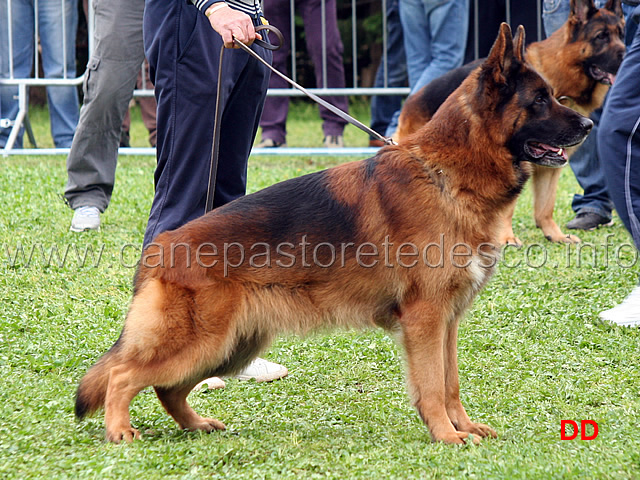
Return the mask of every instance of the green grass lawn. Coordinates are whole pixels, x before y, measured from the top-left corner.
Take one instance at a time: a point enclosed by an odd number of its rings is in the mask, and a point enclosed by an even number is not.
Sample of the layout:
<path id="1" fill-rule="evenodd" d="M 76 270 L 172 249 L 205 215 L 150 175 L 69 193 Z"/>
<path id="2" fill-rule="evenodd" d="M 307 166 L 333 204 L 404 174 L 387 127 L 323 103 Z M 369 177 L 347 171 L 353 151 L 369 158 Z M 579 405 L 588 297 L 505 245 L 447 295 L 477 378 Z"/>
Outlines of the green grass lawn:
<path id="1" fill-rule="evenodd" d="M 268 384 L 228 380 L 226 390 L 194 392 L 189 398 L 197 411 L 223 420 L 229 430 L 210 434 L 181 432 L 148 388 L 132 402 L 132 423 L 143 432 L 143 440 L 129 445 L 105 444 L 102 414 L 78 424 L 73 415 L 74 392 L 80 377 L 118 337 L 131 294 L 131 282 L 152 196 L 153 157 L 122 157 L 118 166 L 116 188 L 100 232 L 69 233 L 70 212 L 61 199 L 66 177 L 64 156 L 14 156 L 0 160 L 0 477 L 11 479 L 40 478 L 107 478 L 354 479 L 463 478 L 548 479 L 571 478 L 640 478 L 640 330 L 613 327 L 598 321 L 598 312 L 619 303 L 636 284 L 640 267 L 628 236 L 618 219 L 612 228 L 581 234 L 582 239 L 596 247 L 571 248 L 546 242 L 532 221 L 530 189 L 526 189 L 516 212 L 514 228 L 526 247 L 506 252 L 505 260 L 460 327 L 459 363 L 463 402 L 473 420 L 489 423 L 500 436 L 476 446 L 456 447 L 433 443 L 407 397 L 400 349 L 381 331 L 342 331 L 279 339 L 264 356 L 289 367 L 288 378 Z M 249 191 L 255 191 L 275 182 L 350 160 L 338 157 L 255 157 L 250 160 Z M 322 136 L 316 110 L 310 107 L 295 106 L 288 125 L 290 146 L 321 145 Z M 599 423 L 599 437 L 591 441 L 560 441 L 560 420 L 592 419 Z M 570 169 L 564 169 L 555 216 L 561 226 L 572 218 L 570 203 L 577 186 Z M 47 146 L 46 113 L 35 111 L 32 116 L 40 145 Z M 146 136 L 136 113 L 133 123 L 132 144 L 146 147 Z M 367 136 L 349 126 L 346 133 L 348 146 L 365 146 Z M 367 106 L 357 102 L 353 109 L 361 120 L 368 121 Z M 65 264 L 57 257 L 47 260 L 55 248 L 68 254 Z M 27 258 L 14 258 L 21 245 Z"/>

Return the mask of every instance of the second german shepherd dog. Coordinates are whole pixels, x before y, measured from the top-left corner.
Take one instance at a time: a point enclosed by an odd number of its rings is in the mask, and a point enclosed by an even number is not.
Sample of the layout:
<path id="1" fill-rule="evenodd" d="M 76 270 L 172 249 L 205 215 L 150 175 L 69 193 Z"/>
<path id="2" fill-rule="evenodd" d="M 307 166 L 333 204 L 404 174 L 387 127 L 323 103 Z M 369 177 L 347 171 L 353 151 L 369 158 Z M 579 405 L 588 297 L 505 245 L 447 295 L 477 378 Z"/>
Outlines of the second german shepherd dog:
<path id="1" fill-rule="evenodd" d="M 555 96 L 559 101 L 586 116 L 602 105 L 607 90 L 613 82 L 625 51 L 623 40 L 624 18 L 620 0 L 609 0 L 602 9 L 596 9 L 593 0 L 570 0 L 570 17 L 562 27 L 545 40 L 533 43 L 526 49 L 526 60 L 551 84 Z M 453 92 L 466 76 L 482 62 L 476 61 L 454 70 L 435 80 L 407 99 L 400 114 L 398 130 L 395 136 L 400 142 L 427 122 L 449 94 Z M 556 242 L 576 243 L 580 241 L 578 237 L 564 234 L 552 218 L 561 170 L 535 167 L 533 173 L 534 215 L 536 223 L 547 239 Z M 515 202 L 504 219 L 501 243 L 521 245 L 512 228 L 512 218 L 515 207 Z M 568 151 L 569 157 L 575 149 Z"/>
<path id="2" fill-rule="evenodd" d="M 490 427 L 471 421 L 460 401 L 457 361 L 457 324 L 496 266 L 499 220 L 521 191 L 530 171 L 529 163 L 560 167 L 567 162 L 561 150 L 583 141 L 594 123 L 556 101 L 548 84 L 524 60 L 524 29 L 513 40 L 509 26 L 504 24 L 487 60 L 471 74 L 422 129 L 402 145 L 384 147 L 375 157 L 288 180 L 227 204 L 173 231 L 162 233 L 144 250 L 135 280 L 134 294 L 121 335 L 111 349 L 86 373 L 77 390 L 75 415 L 79 418 L 105 407 L 106 438 L 111 442 L 131 441 L 141 435 L 130 423 L 129 404 L 144 387 L 153 386 L 162 405 L 182 429 L 211 431 L 226 428 L 220 420 L 200 417 L 187 403 L 187 396 L 196 384 L 207 377 L 231 375 L 241 370 L 266 347 L 280 331 L 304 332 L 331 326 L 382 327 L 394 335 L 405 349 L 411 399 L 436 442 L 463 443 L 471 433 L 473 441 L 496 434 Z"/>

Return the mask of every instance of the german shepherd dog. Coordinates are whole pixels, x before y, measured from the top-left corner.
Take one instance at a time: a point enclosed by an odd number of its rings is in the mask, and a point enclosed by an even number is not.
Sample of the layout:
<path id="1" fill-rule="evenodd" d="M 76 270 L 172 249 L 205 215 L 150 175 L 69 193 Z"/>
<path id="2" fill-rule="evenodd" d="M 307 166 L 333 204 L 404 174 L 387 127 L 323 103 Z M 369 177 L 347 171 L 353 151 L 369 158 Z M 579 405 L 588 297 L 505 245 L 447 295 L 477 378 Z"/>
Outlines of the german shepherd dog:
<path id="1" fill-rule="evenodd" d="M 571 0 L 570 16 L 563 26 L 546 39 L 529 45 L 526 51 L 526 59 L 552 86 L 555 96 L 559 101 L 586 116 L 602 105 L 607 90 L 613 82 L 625 51 L 623 40 L 624 18 L 620 0 L 609 0 L 602 9 L 596 9 L 592 0 Z M 442 103 L 481 62 L 481 60 L 460 67 L 435 80 L 407 99 L 401 112 L 396 138 L 401 142 L 427 122 Z M 535 167 L 533 173 L 534 214 L 535 222 L 548 240 L 555 242 L 577 243 L 581 240 L 575 235 L 565 235 L 554 221 L 553 216 L 557 186 L 561 170 Z M 515 207 L 515 201 L 504 220 L 500 243 L 522 245 L 512 230 L 512 218 Z M 570 156 L 576 148 L 565 152 Z"/>
<path id="2" fill-rule="evenodd" d="M 529 163 L 558 166 L 567 162 L 560 150 L 583 141 L 594 123 L 556 101 L 548 84 L 524 60 L 524 34 L 522 26 L 514 41 L 508 24 L 504 24 L 486 62 L 469 76 L 422 129 L 401 145 L 382 148 L 375 157 L 288 180 L 227 204 L 173 231 L 162 233 L 144 250 L 135 279 L 133 297 L 122 333 L 110 350 L 86 373 L 77 390 L 75 413 L 79 419 L 104 406 L 107 439 L 112 442 L 131 441 L 141 435 L 130 425 L 129 404 L 144 387 L 153 386 L 164 408 L 183 429 L 209 431 L 226 428 L 219 420 L 199 416 L 185 401 L 192 388 L 206 377 L 231 375 L 241 370 L 281 331 L 303 333 L 325 327 L 346 326 L 356 327 L 379 326 L 394 334 L 406 352 L 409 388 L 413 402 L 435 441 L 462 443 L 473 433 L 472 441 L 497 435 L 489 426 L 471 422 L 460 401 L 456 346 L 458 322 L 494 269 L 498 257 L 497 236 L 500 220 L 529 177 Z"/>

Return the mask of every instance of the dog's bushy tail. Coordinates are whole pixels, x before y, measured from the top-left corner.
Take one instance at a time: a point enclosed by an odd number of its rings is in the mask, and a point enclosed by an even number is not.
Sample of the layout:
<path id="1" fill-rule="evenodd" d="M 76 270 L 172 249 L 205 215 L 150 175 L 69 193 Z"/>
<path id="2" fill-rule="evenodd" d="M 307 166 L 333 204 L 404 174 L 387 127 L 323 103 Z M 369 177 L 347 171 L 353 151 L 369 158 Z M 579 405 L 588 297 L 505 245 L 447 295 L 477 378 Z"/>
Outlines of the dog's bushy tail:
<path id="1" fill-rule="evenodd" d="M 118 363 L 118 344 L 116 343 L 96 364 L 91 367 L 81 380 L 76 393 L 75 410 L 75 415 L 78 420 L 82 420 L 85 416 L 90 415 L 99 409 L 104 407 L 105 400 L 109 379 L 110 369 Z"/>

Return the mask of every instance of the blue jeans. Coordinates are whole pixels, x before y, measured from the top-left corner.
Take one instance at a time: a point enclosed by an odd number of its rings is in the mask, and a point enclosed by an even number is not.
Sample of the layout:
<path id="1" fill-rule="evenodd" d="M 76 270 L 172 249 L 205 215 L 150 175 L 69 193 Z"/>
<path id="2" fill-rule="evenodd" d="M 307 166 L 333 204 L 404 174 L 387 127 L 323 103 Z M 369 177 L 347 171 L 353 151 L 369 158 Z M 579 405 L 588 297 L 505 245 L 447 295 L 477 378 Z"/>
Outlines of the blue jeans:
<path id="1" fill-rule="evenodd" d="M 570 166 L 579 184 L 583 190 L 583 195 L 575 194 L 572 203 L 572 209 L 577 213 L 595 213 L 607 219 L 611 219 L 614 206 L 609 194 L 604 174 L 598 154 L 597 141 L 600 118 L 602 110 L 598 109 L 591 115 L 594 125 L 591 133 L 584 142 L 571 157 Z M 545 33 L 548 37 L 566 22 L 570 12 L 570 5 L 569 0 L 543 0 L 543 18 Z M 602 8 L 606 0 L 595 0 L 596 8 Z M 633 9 L 623 4 L 623 9 L 626 15 Z M 627 22 L 627 35 L 634 24 L 633 22 Z"/>
<path id="2" fill-rule="evenodd" d="M 402 27 L 399 14 L 399 0 L 387 0 L 386 16 L 387 20 L 387 61 L 386 65 L 387 69 L 386 83 L 385 79 L 384 56 L 377 70 L 374 86 L 378 88 L 387 87 L 405 87 L 408 83 L 408 77 Z M 388 126 L 391 122 L 394 113 L 402 107 L 402 95 L 377 95 L 372 97 L 371 104 L 371 128 L 375 131 L 384 135 Z"/>
<path id="3" fill-rule="evenodd" d="M 64 12 L 61 12 L 61 0 L 38 0 L 38 31 L 42 52 L 42 66 L 46 78 L 76 78 L 76 66 L 75 41 L 78 17 L 78 0 L 64 0 Z M 35 43 L 35 0 L 12 0 L 13 68 L 13 78 L 30 78 L 33 66 Z M 55 86 L 47 88 L 52 136 L 56 147 L 70 147 L 79 116 L 79 106 L 77 89 L 74 85 L 69 87 Z M 9 15 L 7 2 L 3 0 L 0 4 L 0 76 L 7 79 L 10 75 L 9 64 L 9 44 L 8 23 Z M 0 117 L 12 120 L 16 118 L 18 110 L 17 87 L 1 87 L 0 92 Z M 4 145 L 10 132 L 9 128 L 0 129 L 0 145 Z M 16 147 L 22 147 L 22 131 L 16 141 Z M 64 46 L 66 41 L 66 63 Z"/>
<path id="4" fill-rule="evenodd" d="M 409 84 L 412 94 L 416 92 L 436 78 L 461 65 L 464 58 L 468 29 L 469 15 L 469 0 L 400 0 L 400 18 L 404 32 L 411 33 L 403 36 L 408 70 Z M 387 135 L 393 134 L 397 128 L 397 123 L 400 111 L 396 111 L 392 121 L 387 130 Z"/>

